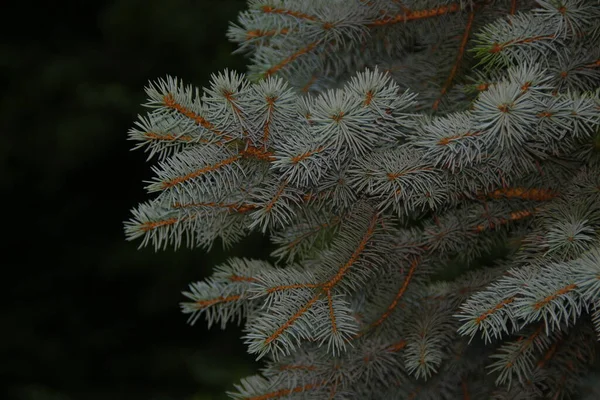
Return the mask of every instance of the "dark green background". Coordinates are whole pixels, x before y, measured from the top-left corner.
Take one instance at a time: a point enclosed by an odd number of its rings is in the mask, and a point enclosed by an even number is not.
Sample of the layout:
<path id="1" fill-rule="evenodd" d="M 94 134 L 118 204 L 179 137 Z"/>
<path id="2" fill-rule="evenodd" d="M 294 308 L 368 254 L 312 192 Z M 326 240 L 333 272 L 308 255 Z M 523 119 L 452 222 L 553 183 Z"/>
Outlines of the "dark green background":
<path id="1" fill-rule="evenodd" d="M 236 47 L 225 36 L 228 25 L 246 5 L 244 1 L 161 0 L 59 1 L 59 6 L 21 1 L 1 4 L 0 76 L 1 92 L 0 115 L 0 142 L 3 246 L 2 311 L 0 326 L 0 398 L 13 400 L 79 399 L 221 399 L 241 377 L 254 373 L 259 365 L 247 354 L 236 326 L 222 332 L 217 326 L 208 330 L 203 319 L 191 328 L 178 308 L 188 284 L 210 275 L 212 267 L 233 254 L 265 258 L 265 240 L 254 236 L 227 255 L 222 253 L 219 245 L 208 255 L 201 250 L 155 251 L 150 248 L 136 250 L 139 243 L 125 242 L 122 223 L 129 218 L 129 209 L 148 198 L 142 181 L 153 177 L 143 151 L 129 152 L 134 143 L 127 140 L 127 132 L 143 109 L 147 82 L 170 74 L 196 86 L 207 86 L 210 75 L 228 67 L 244 72 L 247 60 L 230 54 Z"/>

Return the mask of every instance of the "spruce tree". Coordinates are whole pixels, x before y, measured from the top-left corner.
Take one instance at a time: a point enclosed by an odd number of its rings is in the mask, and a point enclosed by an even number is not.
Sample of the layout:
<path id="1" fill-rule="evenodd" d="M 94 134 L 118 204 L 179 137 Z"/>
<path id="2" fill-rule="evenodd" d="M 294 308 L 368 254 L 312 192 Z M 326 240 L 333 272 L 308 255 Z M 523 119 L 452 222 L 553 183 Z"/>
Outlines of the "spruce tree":
<path id="1" fill-rule="evenodd" d="M 248 351 L 263 362 L 262 374 L 244 379 L 230 395 L 236 399 L 525 399 L 600 398 L 590 390 L 598 371 L 594 359 L 600 333 L 600 4 L 597 0 L 371 0 L 251 0 L 227 35 L 251 61 L 246 74 L 226 71 L 213 75 L 210 86 L 199 91 L 170 76 L 147 86 L 149 112 L 130 130 L 130 137 L 156 161 L 153 179 L 146 188 L 155 197 L 133 209 L 131 220 L 124 224 L 127 237 L 158 248 L 185 245 L 209 250 L 217 239 L 227 249 L 251 232 L 267 233 L 275 247 L 271 261 L 235 257 L 215 268 L 212 277 L 190 285 L 181 308 L 193 324 L 202 316 L 211 324 L 243 323 Z"/>

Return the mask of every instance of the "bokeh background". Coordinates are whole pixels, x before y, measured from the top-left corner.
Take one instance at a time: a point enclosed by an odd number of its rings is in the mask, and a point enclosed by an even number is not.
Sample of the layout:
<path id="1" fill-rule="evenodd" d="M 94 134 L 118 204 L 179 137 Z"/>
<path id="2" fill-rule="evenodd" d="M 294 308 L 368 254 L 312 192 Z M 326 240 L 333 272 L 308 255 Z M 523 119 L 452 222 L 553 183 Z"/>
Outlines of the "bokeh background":
<path id="1" fill-rule="evenodd" d="M 226 254 L 217 246 L 209 253 L 187 249 L 154 252 L 152 248 L 137 249 L 139 243 L 125 241 L 123 225 L 132 207 L 147 199 L 143 181 L 153 177 L 143 151 L 130 152 L 133 143 L 127 140 L 127 132 L 143 109 L 147 82 L 170 74 L 196 86 L 207 86 L 211 75 L 227 67 L 245 72 L 248 60 L 231 54 L 236 46 L 225 39 L 228 25 L 246 5 L 244 0 L 115 0 L 111 1 L 1 2 L 0 8 L 0 144 L 2 203 L 2 260 L 0 316 L 0 398 L 10 400 L 180 399 L 185 400 L 225 399 L 240 378 L 255 373 L 259 366 L 246 352 L 240 328 L 233 325 L 223 332 L 217 327 L 207 328 L 203 319 L 191 327 L 178 307 L 188 284 L 210 275 L 212 268 L 233 255 L 266 258 L 269 242 L 261 236 L 252 236 Z"/>

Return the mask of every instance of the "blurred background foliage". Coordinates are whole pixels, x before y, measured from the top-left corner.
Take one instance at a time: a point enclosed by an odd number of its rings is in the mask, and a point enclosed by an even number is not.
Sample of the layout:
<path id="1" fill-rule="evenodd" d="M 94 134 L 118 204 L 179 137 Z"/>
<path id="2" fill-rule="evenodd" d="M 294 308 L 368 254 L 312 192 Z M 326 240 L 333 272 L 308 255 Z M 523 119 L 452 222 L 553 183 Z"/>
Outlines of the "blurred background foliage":
<path id="1" fill-rule="evenodd" d="M 235 48 L 225 37 L 228 25 L 246 5 L 242 0 L 116 0 L 112 1 L 66 1 L 55 3 L 5 2 L 2 6 L 0 52 L 0 129 L 1 183 L 4 207 L 2 296 L 9 296 L 1 303 L 0 356 L 1 399 L 19 400 L 172 399 L 198 400 L 223 399 L 236 381 L 255 372 L 258 366 L 247 353 L 238 327 L 208 329 L 203 320 L 191 328 L 178 307 L 188 283 L 208 277 L 213 267 L 232 255 L 266 258 L 268 241 L 263 236 L 252 236 L 225 255 L 218 242 L 211 252 L 185 249 L 154 252 L 151 248 L 137 250 L 138 243 L 125 242 L 122 225 L 132 207 L 149 198 L 142 182 L 153 177 L 144 152 L 132 152 L 126 133 L 139 114 L 144 113 L 145 84 L 170 73 L 195 86 L 207 86 L 211 75 L 227 67 L 244 72 L 247 60 L 230 54 Z"/>

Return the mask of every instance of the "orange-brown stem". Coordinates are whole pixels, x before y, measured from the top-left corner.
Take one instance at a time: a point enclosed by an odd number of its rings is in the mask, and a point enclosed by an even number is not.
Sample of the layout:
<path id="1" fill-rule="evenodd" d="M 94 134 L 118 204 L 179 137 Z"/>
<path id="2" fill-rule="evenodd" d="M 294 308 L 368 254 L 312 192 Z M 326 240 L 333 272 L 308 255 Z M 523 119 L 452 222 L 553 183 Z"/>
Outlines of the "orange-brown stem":
<path id="1" fill-rule="evenodd" d="M 317 17 L 304 13 L 297 11 L 287 9 L 272 7 L 274 6 L 264 6 L 260 9 L 265 13 L 278 14 L 292 16 L 300 19 L 304 19 L 312 21 L 318 21 Z"/>
<path id="2" fill-rule="evenodd" d="M 335 286 L 343 277 L 350 267 L 355 264 L 358 259 L 366 247 L 367 244 L 372 237 L 374 233 L 379 217 L 376 213 L 372 218 L 369 225 L 368 229 L 363 238 L 348 261 L 340 268 L 334 277 L 333 277 L 323 286 L 324 290 L 328 290 Z"/>
<path id="3" fill-rule="evenodd" d="M 441 90 L 440 97 L 434 102 L 433 107 L 434 110 L 437 110 L 442 96 L 446 94 L 452 83 L 455 77 L 462 60 L 470 34 L 475 14 L 472 10 L 469 14 L 469 16 L 465 30 L 463 34 L 457 57 L 452 69 L 444 85 Z"/>
<path id="4" fill-rule="evenodd" d="M 431 18 L 455 12 L 459 11 L 460 7 L 458 3 L 453 3 L 451 4 L 442 6 L 431 9 L 425 10 L 408 11 L 402 14 L 391 17 L 386 17 L 380 20 L 374 21 L 373 23 L 366 25 L 369 27 L 374 27 L 388 25 L 403 22 Z"/>
<path id="5" fill-rule="evenodd" d="M 264 74 L 265 78 L 270 76 L 274 74 L 287 65 L 295 60 L 299 57 L 310 52 L 317 47 L 320 42 L 321 41 L 317 40 L 298 50 L 277 64 L 268 69 Z"/>
<path id="6" fill-rule="evenodd" d="M 167 189 L 177 185 L 181 183 L 195 178 L 212 171 L 217 170 L 225 166 L 233 163 L 239 159 L 241 155 L 237 154 L 233 156 L 212 165 L 209 165 L 199 169 L 191 172 L 185 175 L 166 181 L 162 182 L 162 188 Z"/>
<path id="7" fill-rule="evenodd" d="M 404 340 L 402 340 L 388 347 L 388 351 L 392 352 L 396 352 L 401 350 L 405 348 L 407 344 L 408 343 Z"/>
<path id="8" fill-rule="evenodd" d="M 556 197 L 558 193 L 552 190 L 548 189 L 541 189 L 533 188 L 529 189 L 520 187 L 515 187 L 511 188 L 504 188 L 498 189 L 492 192 L 487 194 L 488 197 L 496 199 L 505 198 L 518 198 L 526 200 L 543 201 L 551 200 Z"/>
<path id="9" fill-rule="evenodd" d="M 223 303 L 235 301 L 239 300 L 241 296 L 239 295 L 233 295 L 225 297 L 221 296 L 220 296 L 216 298 L 207 300 L 199 300 L 194 303 L 196 307 L 196 308 L 200 309 L 208 307 L 219 303 Z"/>
<path id="10" fill-rule="evenodd" d="M 274 29 L 272 30 L 266 30 L 256 29 L 247 31 L 245 40 L 247 41 L 258 38 L 265 37 L 269 37 L 274 36 L 278 34 L 285 34 L 289 33 L 289 29 L 287 28 L 283 28 L 279 30 Z"/>
<path id="11" fill-rule="evenodd" d="M 292 325 L 294 324 L 294 322 L 310 309 L 315 302 L 320 298 L 320 294 L 316 294 L 301 308 L 293 315 L 283 324 L 271 335 L 265 340 L 265 344 L 268 344 L 275 340 Z"/>
<path id="12" fill-rule="evenodd" d="M 173 204 L 173 208 L 177 209 L 182 208 L 204 207 L 227 208 L 232 212 L 236 212 L 243 213 L 251 210 L 257 207 L 251 204 L 231 203 L 221 203 L 209 202 L 187 203 L 177 203 L 179 202 Z"/>
<path id="13" fill-rule="evenodd" d="M 512 40 L 502 44 L 496 43 L 493 44 L 492 47 L 488 52 L 494 54 L 499 52 L 503 50 L 507 47 L 514 44 L 531 43 L 540 40 L 553 39 L 557 36 L 554 35 L 548 35 L 544 36 L 537 36 L 529 38 L 519 39 Z"/>
<path id="14" fill-rule="evenodd" d="M 208 121 L 203 117 L 188 109 L 182 105 L 176 102 L 172 94 L 169 93 L 163 97 L 164 105 L 168 108 L 174 109 L 180 113 L 191 119 L 199 125 L 222 137 L 226 140 L 232 140 L 232 138 L 226 135 L 222 132 L 216 129 L 214 125 Z"/>
<path id="15" fill-rule="evenodd" d="M 144 137 L 152 140 L 163 141 L 178 141 L 189 142 L 193 140 L 191 136 L 187 135 L 177 135 L 170 133 L 161 133 L 149 132 L 145 132 Z M 209 141 L 203 140 L 207 143 Z"/>
<path id="16" fill-rule="evenodd" d="M 404 280 L 403 284 L 397 293 L 394 299 L 385 312 L 380 318 L 370 326 L 375 327 L 381 324 L 389 317 L 396 307 L 398 303 L 403 296 L 406 291 L 414 273 L 419 262 L 416 258 L 411 264 L 411 266 Z"/>
<path id="17" fill-rule="evenodd" d="M 473 229 L 477 232 L 482 232 L 488 229 L 494 229 L 498 225 L 504 225 L 512 221 L 517 221 L 528 217 L 533 215 L 533 211 L 525 210 L 521 210 L 519 211 L 515 211 L 510 213 L 509 218 L 501 218 L 495 223 L 490 220 L 488 224 L 482 224 L 478 225 Z"/>
<path id="18" fill-rule="evenodd" d="M 324 147 L 322 146 L 314 150 L 308 151 L 300 155 L 294 156 L 291 160 L 292 164 L 296 164 L 307 158 L 312 155 L 320 152 L 323 151 Z"/>
<path id="19" fill-rule="evenodd" d="M 558 290 L 554 293 L 535 303 L 534 305 L 534 309 L 538 310 L 546 305 L 555 299 L 577 288 L 578 287 L 577 285 L 573 283 L 565 286 Z"/>
<path id="20" fill-rule="evenodd" d="M 146 222 L 141 224 L 140 228 L 143 232 L 147 232 L 163 226 L 173 225 L 179 222 L 184 221 L 188 219 L 192 219 L 196 216 L 185 216 L 181 218 L 174 217 L 164 220 L 160 221 Z"/>
<path id="21" fill-rule="evenodd" d="M 481 131 L 477 131 L 475 132 L 467 132 L 463 134 L 460 134 L 444 137 L 438 140 L 437 144 L 441 146 L 446 146 L 450 144 L 452 142 L 465 138 L 477 136 L 481 134 Z"/>
<path id="22" fill-rule="evenodd" d="M 329 312 L 330 318 L 332 325 L 332 333 L 336 335 L 337 329 L 336 319 L 333 307 L 333 302 L 330 290 L 327 290 L 326 293 L 328 301 Z"/>
<path id="23" fill-rule="evenodd" d="M 476 318 L 475 322 L 477 326 L 491 315 L 504 307 L 509 304 L 515 301 L 515 297 L 513 296 L 503 300 L 492 308 L 488 310 Z"/>

